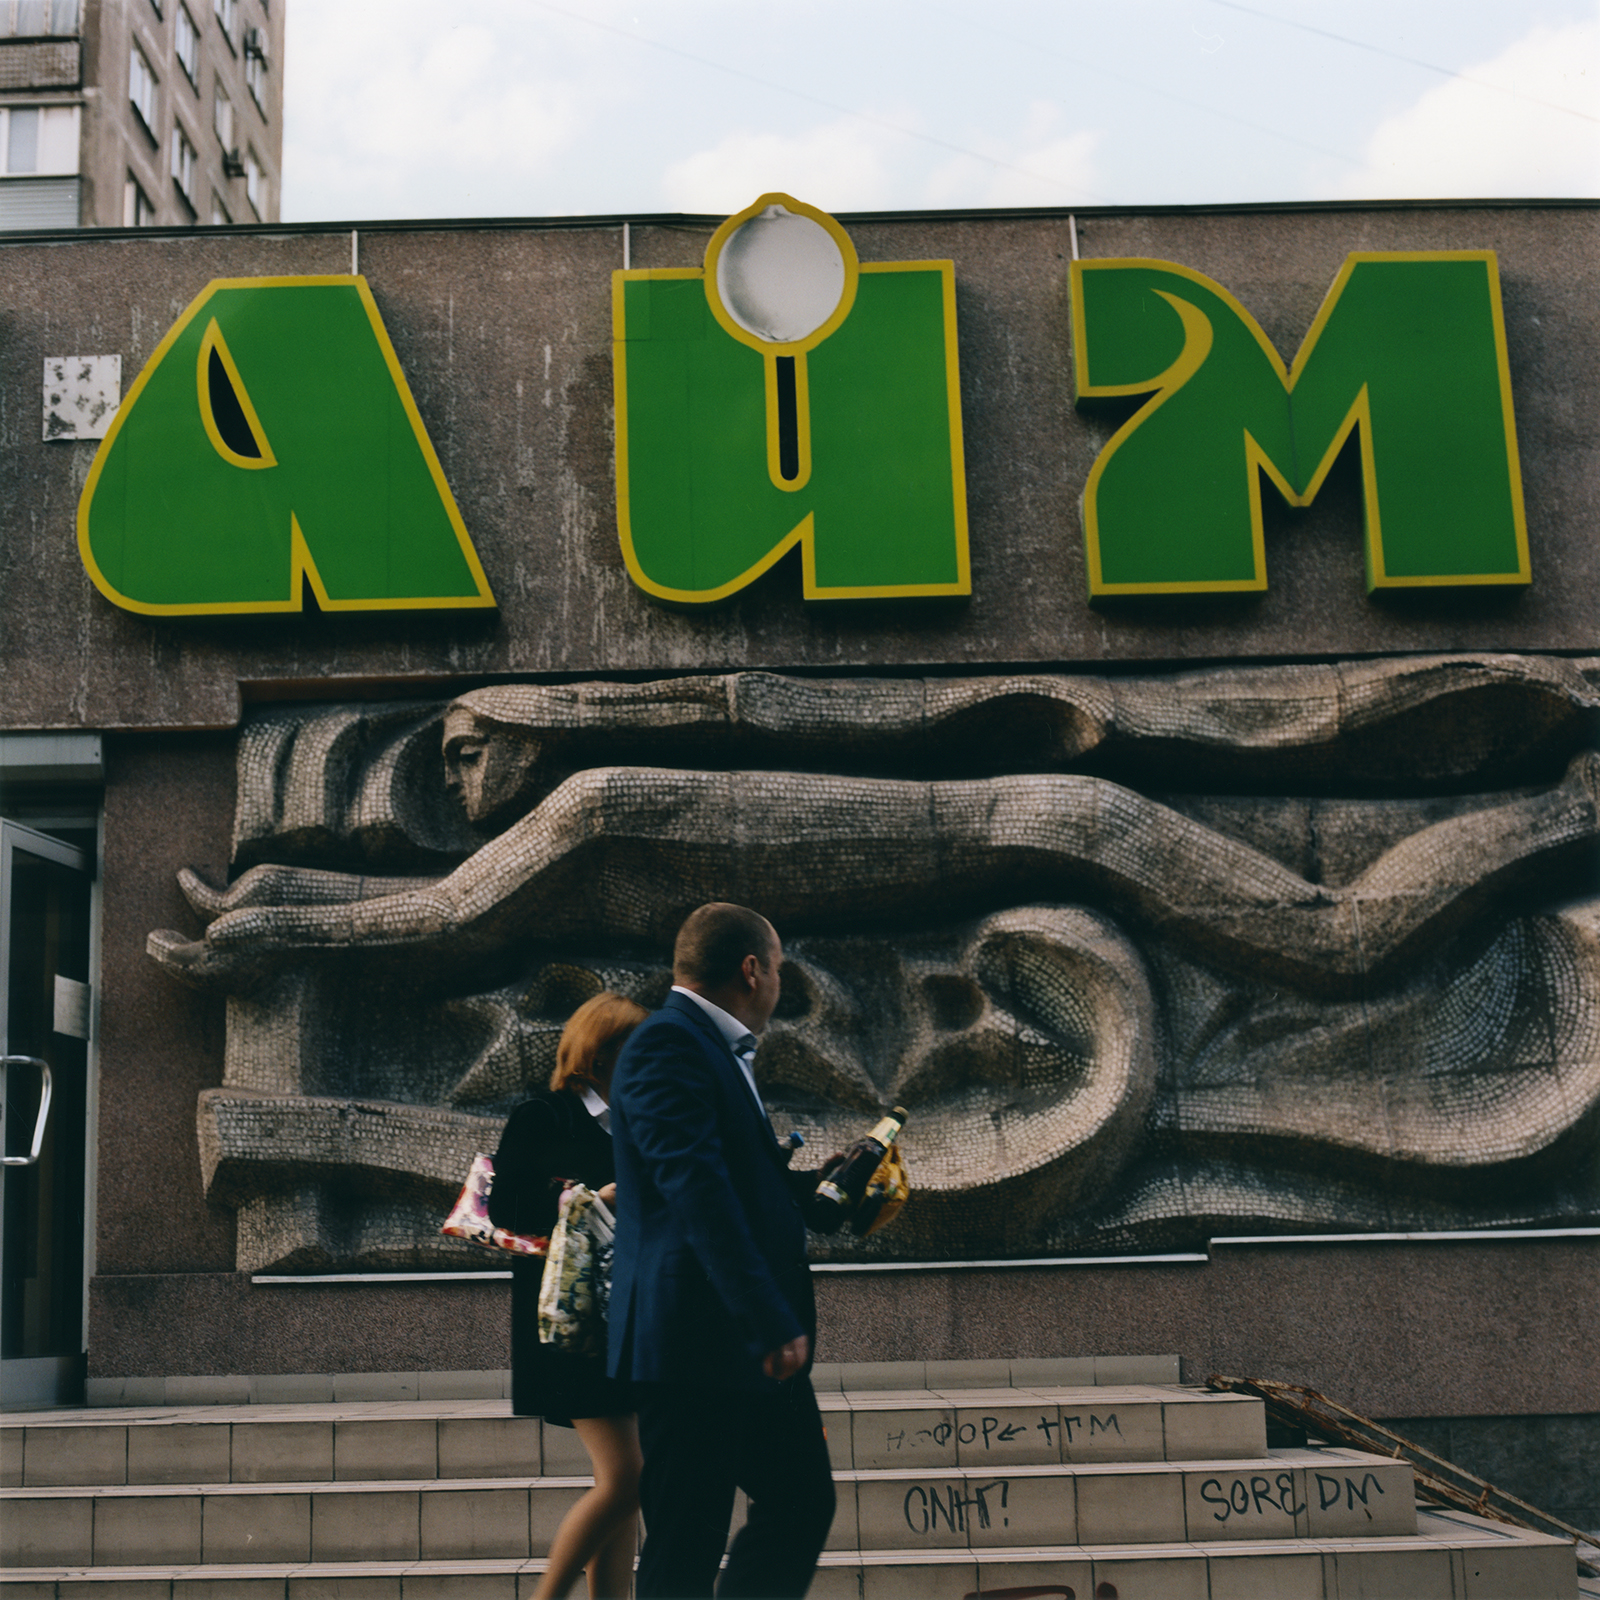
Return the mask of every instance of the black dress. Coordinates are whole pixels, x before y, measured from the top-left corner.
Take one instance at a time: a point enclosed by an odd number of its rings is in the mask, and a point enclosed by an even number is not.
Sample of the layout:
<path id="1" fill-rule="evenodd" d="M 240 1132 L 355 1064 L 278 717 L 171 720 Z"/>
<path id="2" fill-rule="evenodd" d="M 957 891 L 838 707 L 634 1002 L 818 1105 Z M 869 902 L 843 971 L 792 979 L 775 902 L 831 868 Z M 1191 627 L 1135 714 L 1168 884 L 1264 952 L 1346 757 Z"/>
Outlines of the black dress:
<path id="1" fill-rule="evenodd" d="M 615 1179 L 611 1140 L 574 1091 L 546 1091 L 536 1094 L 513 1111 L 501 1136 L 488 1208 L 494 1225 L 522 1234 L 548 1237 L 557 1220 L 560 1190 L 552 1179 L 571 1179 L 597 1189 Z M 539 1342 L 537 1305 L 544 1263 L 542 1258 L 513 1258 L 512 1329 L 512 1411 L 519 1415 L 537 1415 L 556 1425 L 570 1426 L 572 1418 L 627 1415 L 637 1408 L 630 1386 L 607 1378 L 603 1359 L 574 1356 Z"/>

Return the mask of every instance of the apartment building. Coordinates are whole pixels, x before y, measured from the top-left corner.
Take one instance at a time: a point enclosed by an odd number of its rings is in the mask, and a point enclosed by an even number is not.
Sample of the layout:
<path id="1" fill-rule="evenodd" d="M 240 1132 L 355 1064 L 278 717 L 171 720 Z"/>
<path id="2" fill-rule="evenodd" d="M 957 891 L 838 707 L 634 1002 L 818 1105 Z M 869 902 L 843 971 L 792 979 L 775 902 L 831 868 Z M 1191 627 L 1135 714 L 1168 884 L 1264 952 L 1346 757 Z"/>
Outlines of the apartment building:
<path id="1" fill-rule="evenodd" d="M 86 227 L 185 226 L 276 221 L 279 215 L 282 142 L 282 54 L 285 0 L 0 0 L 0 231 Z"/>

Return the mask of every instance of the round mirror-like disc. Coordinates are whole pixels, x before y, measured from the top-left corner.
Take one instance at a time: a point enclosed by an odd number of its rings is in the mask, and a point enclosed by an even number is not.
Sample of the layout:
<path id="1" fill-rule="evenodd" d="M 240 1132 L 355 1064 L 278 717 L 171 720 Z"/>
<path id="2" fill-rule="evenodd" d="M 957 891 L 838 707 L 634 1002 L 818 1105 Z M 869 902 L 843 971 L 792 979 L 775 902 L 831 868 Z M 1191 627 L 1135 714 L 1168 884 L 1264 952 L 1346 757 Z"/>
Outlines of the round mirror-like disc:
<path id="1" fill-rule="evenodd" d="M 835 239 L 818 222 L 774 204 L 741 225 L 725 242 L 717 262 L 717 290 L 723 305 L 739 326 L 764 341 L 781 344 L 803 339 L 827 321 L 841 301 L 845 285 L 845 262 Z"/>

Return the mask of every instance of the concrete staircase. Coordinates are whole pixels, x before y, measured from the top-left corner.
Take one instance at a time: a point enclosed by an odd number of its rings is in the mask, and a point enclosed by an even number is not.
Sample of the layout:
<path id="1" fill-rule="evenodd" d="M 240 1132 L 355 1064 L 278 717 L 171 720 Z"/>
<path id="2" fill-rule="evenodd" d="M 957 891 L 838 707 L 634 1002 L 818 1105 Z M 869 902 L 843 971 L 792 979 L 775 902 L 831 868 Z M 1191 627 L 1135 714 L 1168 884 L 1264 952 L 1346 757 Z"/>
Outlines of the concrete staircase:
<path id="1" fill-rule="evenodd" d="M 1175 1357 L 1067 1361 L 906 1363 L 819 1368 L 816 1376 L 839 1488 L 839 1513 L 811 1594 L 821 1600 L 1231 1600 L 1513 1600 L 1577 1600 L 1576 1568 L 1570 1544 L 1463 1515 L 1417 1511 L 1408 1465 L 1340 1448 L 1267 1449 L 1261 1403 L 1179 1386 Z M 533 1593 L 553 1529 L 586 1484 L 582 1449 L 572 1432 L 509 1416 L 504 1399 L 415 1402 L 138 1408 L 11 1414 L 0 1423 L 0 1600 L 244 1597 L 309 1600 L 511 1600 Z"/>

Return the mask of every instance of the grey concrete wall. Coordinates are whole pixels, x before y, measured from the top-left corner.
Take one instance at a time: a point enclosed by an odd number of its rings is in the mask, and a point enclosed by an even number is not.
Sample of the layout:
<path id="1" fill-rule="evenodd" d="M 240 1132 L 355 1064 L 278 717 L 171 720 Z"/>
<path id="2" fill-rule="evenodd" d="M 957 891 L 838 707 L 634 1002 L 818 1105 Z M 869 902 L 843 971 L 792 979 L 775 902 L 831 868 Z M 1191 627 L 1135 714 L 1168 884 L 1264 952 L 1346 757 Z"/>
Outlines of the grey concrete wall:
<path id="1" fill-rule="evenodd" d="M 233 740 L 220 734 L 144 738 L 126 736 L 108 741 L 102 924 L 97 1187 L 95 1246 L 97 1272 L 182 1273 L 232 1269 L 234 1254 L 234 1213 L 204 1200 L 194 1128 L 197 1094 L 221 1081 L 226 1002 L 167 982 L 145 955 L 146 935 L 162 918 L 192 918 L 175 880 L 185 864 L 225 875 L 230 849 L 234 783 Z"/>
<path id="2" fill-rule="evenodd" d="M 1297 347 L 1345 255 L 1352 250 L 1491 248 L 1499 253 L 1532 548 L 1532 589 L 1364 596 L 1357 478 L 1340 472 L 1309 512 L 1269 517 L 1267 593 L 1093 610 L 1086 605 L 1077 500 L 1107 428 L 1072 408 L 1067 288 L 1070 245 L 1065 215 L 874 219 L 848 222 L 863 260 L 953 258 L 956 270 L 974 589 L 970 603 L 803 603 L 792 558 L 724 605 L 686 614 L 648 600 L 625 575 L 614 522 L 609 273 L 622 264 L 619 226 L 365 231 L 360 258 L 500 604 L 500 613 L 157 619 L 119 612 L 92 589 L 77 556 L 73 514 L 94 446 L 40 443 L 40 360 L 46 353 L 122 353 L 127 385 L 186 303 L 214 276 L 348 272 L 349 231 L 99 238 L 0 244 L 0 504 L 0 648 L 8 663 L 5 726 L 227 726 L 236 720 L 240 683 L 256 693 L 328 678 L 426 686 L 498 675 L 711 669 L 1141 662 L 1468 649 L 1581 650 L 1600 634 L 1600 226 L 1592 205 L 1548 207 L 1340 208 L 1082 216 L 1078 233 L 1086 256 L 1150 255 L 1192 265 L 1234 290 L 1285 354 Z M 697 266 L 713 221 L 634 226 L 634 266 Z"/>
<path id="3" fill-rule="evenodd" d="M 1369 1416 L 1435 1417 L 1585 1414 L 1600 1410 L 1600 1376 L 1593 1361 L 1590 1308 L 1600 1294 L 1600 1253 L 1592 1240 L 1277 1246 L 1221 1249 L 1211 1262 L 818 1275 L 819 1359 L 837 1362 L 1179 1352 L 1185 1382 L 1202 1382 L 1213 1372 L 1310 1384 Z M 90 1376 L 496 1369 L 509 1361 L 509 1285 L 502 1282 L 374 1285 L 254 1285 L 241 1273 L 104 1276 L 94 1282 Z"/>

